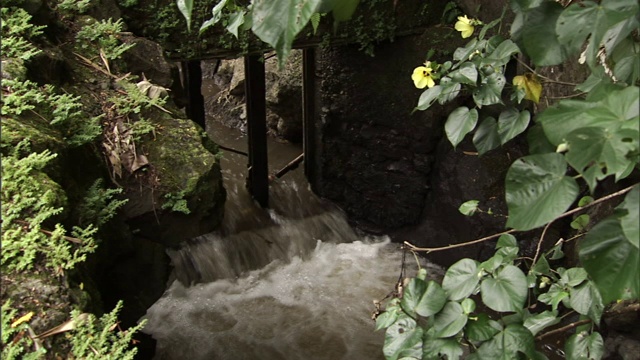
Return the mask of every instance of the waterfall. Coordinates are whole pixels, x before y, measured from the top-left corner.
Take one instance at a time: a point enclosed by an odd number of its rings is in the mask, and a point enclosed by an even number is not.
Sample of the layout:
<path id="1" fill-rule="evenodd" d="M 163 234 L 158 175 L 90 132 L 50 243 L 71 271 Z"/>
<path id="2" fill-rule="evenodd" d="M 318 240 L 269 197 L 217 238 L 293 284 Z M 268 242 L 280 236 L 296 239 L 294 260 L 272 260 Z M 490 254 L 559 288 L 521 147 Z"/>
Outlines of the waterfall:
<path id="1" fill-rule="evenodd" d="M 246 159 L 229 153 L 224 159 L 223 166 L 228 197 L 223 225 L 220 231 L 189 240 L 182 247 L 168 251 L 174 269 L 173 280 L 161 298 L 147 310 L 146 318 L 148 322 L 143 331 L 157 340 L 155 360 L 340 360 L 370 360 L 383 359 L 384 331 L 374 332 L 375 323 L 370 316 L 374 310 L 373 300 L 380 300 L 393 290 L 399 276 L 403 259 L 398 244 L 392 244 L 387 237 L 369 237 L 358 234 L 352 229 L 341 211 L 317 198 L 309 189 L 299 169 L 270 185 L 270 210 L 261 209 L 252 203 L 244 188 L 242 172 Z M 417 270 L 416 258 L 407 255 L 407 275 L 413 275 Z M 431 274 L 441 274 L 441 269 L 424 262 L 420 266 L 428 267 Z"/>

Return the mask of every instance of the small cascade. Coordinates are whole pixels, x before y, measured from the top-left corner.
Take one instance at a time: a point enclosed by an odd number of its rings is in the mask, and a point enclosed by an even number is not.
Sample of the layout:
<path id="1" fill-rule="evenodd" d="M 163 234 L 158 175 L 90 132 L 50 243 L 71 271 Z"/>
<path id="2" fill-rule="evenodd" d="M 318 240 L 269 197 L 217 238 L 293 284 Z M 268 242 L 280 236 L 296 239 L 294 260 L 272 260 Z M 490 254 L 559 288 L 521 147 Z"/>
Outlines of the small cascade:
<path id="1" fill-rule="evenodd" d="M 261 268 L 276 260 L 287 262 L 296 257 L 306 259 L 319 241 L 330 243 L 353 242 L 359 238 L 352 230 L 341 213 L 334 211 L 301 219 L 283 219 L 272 213 L 276 223 L 271 226 L 245 231 L 225 237 L 214 234 L 207 234 L 188 241 L 180 249 L 167 251 L 174 267 L 175 277 L 184 285 L 238 277 L 247 271 Z"/>
<path id="2" fill-rule="evenodd" d="M 362 237 L 352 229 L 341 211 L 314 196 L 307 186 L 300 168 L 270 185 L 270 210 L 262 209 L 253 203 L 244 188 L 243 170 L 246 166 L 246 159 L 233 153 L 225 154 L 222 165 L 228 194 L 224 223 L 219 231 L 189 240 L 179 248 L 168 251 L 173 267 L 173 281 L 160 299 L 148 309 L 145 317 L 148 321 L 143 331 L 157 340 L 155 360 L 370 360 L 383 359 L 384 331 L 374 332 L 375 322 L 370 318 L 374 309 L 373 300 L 381 300 L 393 289 L 400 273 L 403 259 L 398 244 L 392 244 L 387 237 Z M 413 257 L 407 257 L 407 274 L 414 274 L 418 267 Z M 441 270 L 425 262 L 421 266 L 430 268 L 431 275 L 440 276 Z M 289 160 L 299 149 L 288 152 L 284 158 Z M 282 144 L 270 144 L 270 150 L 278 150 Z"/>

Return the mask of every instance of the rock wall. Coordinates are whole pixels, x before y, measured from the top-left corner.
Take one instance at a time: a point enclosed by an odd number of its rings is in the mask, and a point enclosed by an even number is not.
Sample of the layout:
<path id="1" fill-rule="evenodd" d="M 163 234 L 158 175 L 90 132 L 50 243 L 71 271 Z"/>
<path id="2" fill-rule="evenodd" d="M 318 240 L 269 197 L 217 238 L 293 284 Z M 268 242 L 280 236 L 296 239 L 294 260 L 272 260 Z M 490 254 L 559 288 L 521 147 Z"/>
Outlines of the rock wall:
<path id="1" fill-rule="evenodd" d="M 388 229 L 415 224 L 419 219 L 427 199 L 438 145 L 442 136 L 443 122 L 456 105 L 436 106 L 424 112 L 412 112 L 422 91 L 414 87 L 411 78 L 411 71 L 424 62 L 427 51 L 436 45 L 442 54 L 454 50 L 457 40 L 451 29 L 433 28 L 421 36 L 403 37 L 392 43 L 378 44 L 374 59 L 353 47 L 335 47 L 320 51 L 317 57 L 317 83 L 319 91 L 317 120 L 317 178 L 311 180 L 318 193 L 342 206 L 356 222 L 371 229 Z"/>

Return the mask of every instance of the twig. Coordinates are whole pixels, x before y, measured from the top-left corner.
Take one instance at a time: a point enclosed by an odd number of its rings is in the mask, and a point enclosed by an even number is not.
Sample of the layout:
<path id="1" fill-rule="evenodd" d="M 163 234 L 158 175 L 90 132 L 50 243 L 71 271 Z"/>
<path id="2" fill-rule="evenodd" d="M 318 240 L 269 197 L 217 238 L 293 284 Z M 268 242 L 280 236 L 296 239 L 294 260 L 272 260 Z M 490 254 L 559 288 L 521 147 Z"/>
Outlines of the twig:
<path id="1" fill-rule="evenodd" d="M 534 259 L 534 264 L 538 257 L 545 234 L 550 225 L 555 221 L 561 218 L 574 214 L 583 210 L 587 208 L 608 200 L 613 198 L 624 194 L 632 190 L 634 186 L 638 185 L 640 183 L 637 183 L 626 188 L 603 197 L 583 206 L 574 209 L 566 212 L 558 216 L 554 219 L 549 222 L 545 227 L 538 242 L 536 253 Z"/>
<path id="2" fill-rule="evenodd" d="M 62 236 L 65 240 L 78 244 L 83 244 L 82 240 L 77 238 L 64 235 Z M 13 220 L 17 223 L 30 227 L 30 225 L 27 221 L 19 220 Z M 53 235 L 53 232 L 44 229 L 40 229 L 41 232 L 51 236 Z"/>
<path id="3" fill-rule="evenodd" d="M 585 319 L 567 325 L 550 331 L 542 334 L 534 338 L 538 341 L 544 338 L 552 335 L 570 330 L 578 326 L 586 324 L 591 322 L 591 320 L 589 319 Z"/>
<path id="4" fill-rule="evenodd" d="M 579 212 L 587 208 L 624 194 L 632 190 L 634 186 L 640 184 L 639 182 L 626 188 L 598 199 L 588 204 L 566 212 L 558 216 L 546 225 L 540 239 L 534 260 L 537 260 L 542 241 L 550 224 L 559 219 Z M 509 234 L 515 232 L 520 232 L 522 230 L 512 229 L 506 231 L 471 241 L 462 243 L 433 248 L 420 248 L 406 241 L 404 243 L 411 251 L 431 253 L 431 252 L 447 250 L 462 247 L 479 243 L 496 238 L 502 235 Z"/>
<path id="5" fill-rule="evenodd" d="M 419 252 L 426 252 L 427 254 L 432 252 L 452 249 L 462 247 L 479 243 L 489 240 L 493 239 L 502 235 L 508 234 L 519 231 L 515 229 L 511 229 L 500 233 L 495 234 L 479 239 L 467 242 L 456 244 L 449 245 L 441 247 L 433 248 L 422 248 L 418 247 L 406 241 L 405 240 L 404 244 L 409 247 L 409 250 Z"/>
<path id="6" fill-rule="evenodd" d="M 527 64 L 517 57 L 514 58 L 519 62 L 519 63 L 537 76 L 547 81 L 547 82 L 551 82 L 562 85 L 576 86 L 579 84 L 566 82 L 552 79 L 538 73 Z"/>

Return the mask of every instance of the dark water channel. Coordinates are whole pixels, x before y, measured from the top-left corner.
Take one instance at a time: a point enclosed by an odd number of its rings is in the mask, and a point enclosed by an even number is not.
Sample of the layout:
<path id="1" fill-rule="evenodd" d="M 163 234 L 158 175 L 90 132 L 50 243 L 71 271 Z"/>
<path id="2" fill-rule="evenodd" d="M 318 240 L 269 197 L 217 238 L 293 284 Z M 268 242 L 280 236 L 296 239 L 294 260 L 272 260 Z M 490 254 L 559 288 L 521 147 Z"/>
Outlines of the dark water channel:
<path id="1" fill-rule="evenodd" d="M 221 162 L 225 184 L 228 194 L 223 225 L 219 231 L 190 240 L 183 248 L 169 252 L 177 280 L 170 285 L 164 294 L 147 312 L 148 323 L 144 331 L 157 340 L 155 359 L 251 360 L 338 359 L 367 360 L 382 359 L 383 331 L 374 332 L 374 323 L 371 319 L 374 299 L 381 299 L 392 290 L 400 272 L 401 254 L 397 244 L 391 244 L 387 237 L 368 237 L 359 235 L 351 228 L 340 210 L 314 196 L 304 178 L 302 166 L 270 184 L 270 209 L 262 209 L 253 202 L 245 189 L 247 157 L 225 150 Z M 301 153 L 301 147 L 270 140 L 269 147 L 270 173 L 276 172 Z M 213 124 L 207 131 L 218 144 L 246 152 L 246 139 L 240 131 Z"/>

